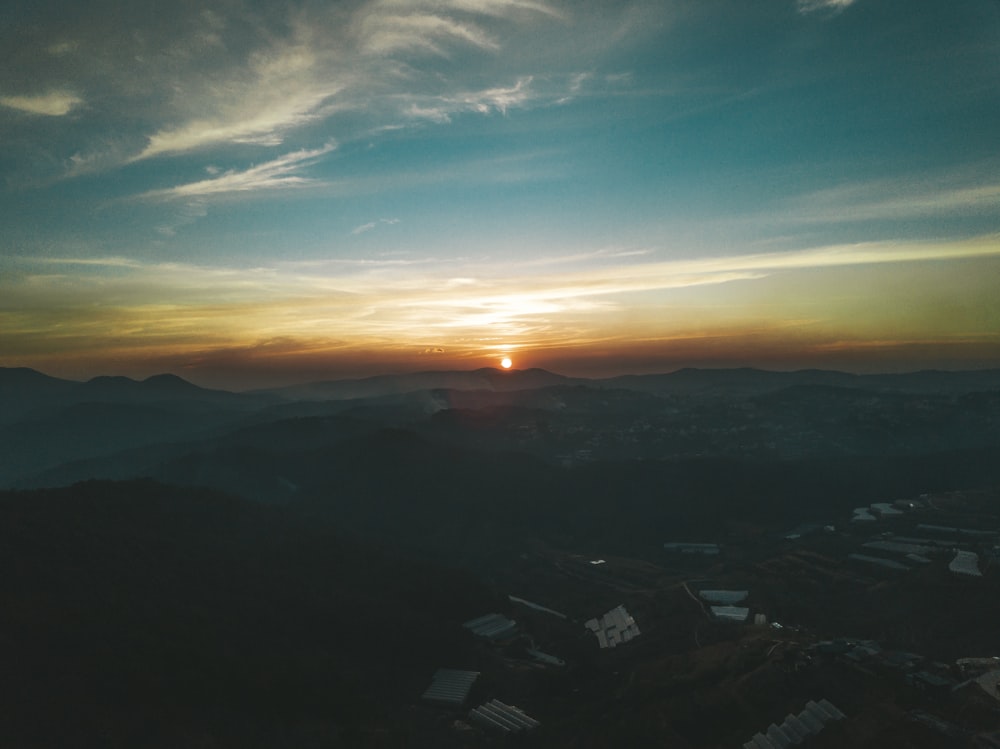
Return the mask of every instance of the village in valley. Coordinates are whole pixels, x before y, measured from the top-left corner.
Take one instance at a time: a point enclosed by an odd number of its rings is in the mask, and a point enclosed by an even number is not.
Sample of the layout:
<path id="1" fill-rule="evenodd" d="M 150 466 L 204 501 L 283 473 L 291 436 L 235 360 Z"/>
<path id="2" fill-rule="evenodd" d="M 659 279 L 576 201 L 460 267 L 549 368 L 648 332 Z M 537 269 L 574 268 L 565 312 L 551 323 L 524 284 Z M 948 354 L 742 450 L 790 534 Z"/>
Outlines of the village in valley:
<path id="1" fill-rule="evenodd" d="M 702 539 L 669 540 L 651 558 L 599 557 L 541 547 L 517 560 L 502 581 L 513 591 L 500 611 L 483 613 L 462 625 L 480 644 L 476 670 L 440 670 L 422 696 L 423 707 L 414 713 L 460 743 L 462 735 L 529 733 L 539 728 L 538 714 L 557 721 L 597 721 L 622 709 L 661 713 L 659 723 L 671 721 L 676 746 L 742 746 L 746 749 L 844 746 L 863 736 L 909 737 L 907 746 L 1000 747 L 1000 659 L 994 633 L 1000 553 L 1000 520 L 990 509 L 996 497 L 987 492 L 947 492 L 873 503 L 840 518 L 826 517 L 776 533 L 746 529 L 745 535 L 709 542 Z M 688 725 L 676 723 L 677 708 L 695 711 Z M 771 720 L 752 725 L 750 716 L 764 715 Z"/>

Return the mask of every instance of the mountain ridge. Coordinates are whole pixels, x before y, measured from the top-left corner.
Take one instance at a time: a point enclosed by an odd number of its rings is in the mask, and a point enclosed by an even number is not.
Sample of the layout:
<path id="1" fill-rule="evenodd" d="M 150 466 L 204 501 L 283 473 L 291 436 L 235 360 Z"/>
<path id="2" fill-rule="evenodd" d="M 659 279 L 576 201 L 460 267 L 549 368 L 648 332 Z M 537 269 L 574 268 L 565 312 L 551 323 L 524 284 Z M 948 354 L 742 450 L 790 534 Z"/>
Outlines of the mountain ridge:
<path id="1" fill-rule="evenodd" d="M 921 389 L 944 386 L 962 389 L 1000 389 L 1000 368 L 956 370 L 924 369 L 898 373 L 854 373 L 829 369 L 770 370 L 753 367 L 709 368 L 685 367 L 670 372 L 620 375 L 598 378 L 565 375 L 541 368 L 503 370 L 492 366 L 466 370 L 427 370 L 352 378 L 310 381 L 282 386 L 241 391 L 202 387 L 171 372 L 159 373 L 140 380 L 121 375 L 100 375 L 84 381 L 55 377 L 29 367 L 0 367 L 0 398 L 15 389 L 46 388 L 55 391 L 119 397 L 124 393 L 212 396 L 278 397 L 286 400 L 356 398 L 374 395 L 398 394 L 423 390 L 484 390 L 507 391 L 536 388 L 559 384 L 646 390 L 657 389 L 685 389 L 695 385 L 701 389 L 729 386 L 774 389 L 793 384 L 823 384 L 854 387 Z"/>
<path id="2" fill-rule="evenodd" d="M 775 390 L 794 385 L 815 384 L 884 390 L 898 389 L 919 392 L 944 388 L 962 392 L 974 390 L 1000 390 L 1000 369 L 966 370 L 923 370 L 901 373 L 858 374 L 833 370 L 811 369 L 784 371 L 744 367 L 740 368 L 684 368 L 665 373 L 619 375 L 605 378 L 570 377 L 539 368 L 506 371 L 493 368 L 429 371 L 351 379 L 317 381 L 276 388 L 247 391 L 256 394 L 268 394 L 295 400 L 310 399 L 328 400 L 366 397 L 426 390 L 476 390 L 511 391 L 557 385 L 578 385 L 602 389 L 610 387 L 644 391 L 701 392 L 724 388 L 735 388 L 743 393 Z"/>

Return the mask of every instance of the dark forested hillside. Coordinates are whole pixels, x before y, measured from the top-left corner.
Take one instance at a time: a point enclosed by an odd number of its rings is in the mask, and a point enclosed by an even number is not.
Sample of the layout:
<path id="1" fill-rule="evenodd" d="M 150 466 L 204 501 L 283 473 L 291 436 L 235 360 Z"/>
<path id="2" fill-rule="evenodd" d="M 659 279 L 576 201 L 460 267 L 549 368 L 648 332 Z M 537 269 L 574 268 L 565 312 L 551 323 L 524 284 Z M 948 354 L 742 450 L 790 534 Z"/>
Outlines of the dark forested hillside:
<path id="1" fill-rule="evenodd" d="M 330 522 L 205 491 L 175 489 L 144 481 L 116 484 L 93 481 L 66 489 L 0 494 L 0 632 L 4 667 L 0 743 L 14 747 L 98 746 L 355 746 L 362 726 L 393 727 L 399 709 L 442 663 L 476 663 L 460 621 L 491 605 L 491 596 L 464 574 L 413 562 L 351 539 Z"/>

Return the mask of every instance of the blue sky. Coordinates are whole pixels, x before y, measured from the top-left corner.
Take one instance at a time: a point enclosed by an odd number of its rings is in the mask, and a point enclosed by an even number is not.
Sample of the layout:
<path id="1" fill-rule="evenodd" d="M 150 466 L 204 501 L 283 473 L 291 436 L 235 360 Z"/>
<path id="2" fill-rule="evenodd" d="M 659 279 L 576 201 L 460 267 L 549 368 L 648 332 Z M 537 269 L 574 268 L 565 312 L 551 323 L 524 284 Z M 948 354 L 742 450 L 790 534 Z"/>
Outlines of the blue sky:
<path id="1" fill-rule="evenodd" d="M 832 367 L 859 371 L 1000 365 L 1000 2 L 793 0 L 606 3 L 520 0 L 371 0 L 367 2 L 214 3 L 12 2 L 0 23 L 5 59 L 0 84 L 0 365 L 32 366 L 67 377 L 172 371 L 204 384 L 243 386 L 393 371 L 493 365 L 506 353 L 519 365 L 585 374 L 670 370 L 680 366 Z"/>

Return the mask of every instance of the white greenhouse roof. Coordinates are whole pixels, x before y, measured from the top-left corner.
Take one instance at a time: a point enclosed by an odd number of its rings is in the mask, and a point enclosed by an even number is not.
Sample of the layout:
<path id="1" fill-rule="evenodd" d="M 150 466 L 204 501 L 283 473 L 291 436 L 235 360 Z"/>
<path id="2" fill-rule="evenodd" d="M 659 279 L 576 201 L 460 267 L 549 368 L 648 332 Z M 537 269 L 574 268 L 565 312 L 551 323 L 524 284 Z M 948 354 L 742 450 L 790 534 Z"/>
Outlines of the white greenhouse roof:
<path id="1" fill-rule="evenodd" d="M 978 555 L 973 552 L 958 550 L 954 559 L 949 563 L 949 569 L 953 572 L 958 574 L 977 577 L 983 577 L 978 565 Z"/>
<path id="2" fill-rule="evenodd" d="M 722 604 L 736 604 L 746 599 L 750 592 L 746 590 L 702 590 L 698 593 L 702 599 L 711 603 Z"/>
<path id="3" fill-rule="evenodd" d="M 712 614 L 718 619 L 742 622 L 748 618 L 749 612 L 749 608 L 729 605 L 710 606 Z"/>
<path id="4" fill-rule="evenodd" d="M 436 671 L 432 679 L 432 683 L 423 693 L 422 698 L 427 701 L 452 706 L 461 706 L 467 697 L 474 683 L 479 676 L 479 672 L 441 668 Z"/>

